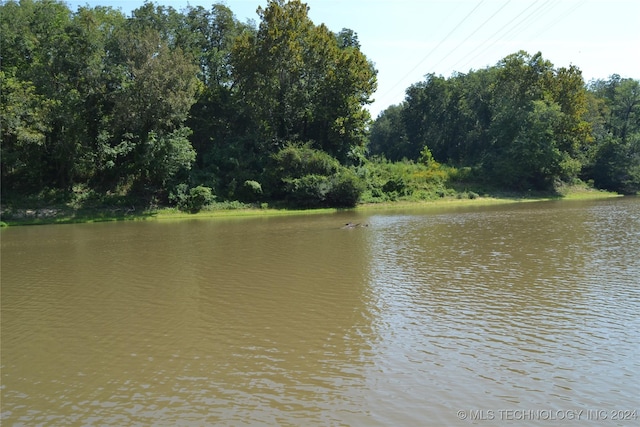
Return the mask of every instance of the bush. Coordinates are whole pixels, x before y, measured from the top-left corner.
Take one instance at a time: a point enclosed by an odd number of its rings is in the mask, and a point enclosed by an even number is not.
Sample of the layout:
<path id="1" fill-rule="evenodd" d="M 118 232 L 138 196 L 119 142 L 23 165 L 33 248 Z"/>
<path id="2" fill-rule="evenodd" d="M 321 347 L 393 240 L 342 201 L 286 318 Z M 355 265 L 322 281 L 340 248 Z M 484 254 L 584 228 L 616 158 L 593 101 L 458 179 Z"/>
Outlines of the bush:
<path id="1" fill-rule="evenodd" d="M 262 187 L 260 183 L 256 181 L 252 180 L 247 180 L 243 183 L 242 187 L 237 189 L 236 193 L 239 199 L 246 202 L 257 202 L 262 197 L 263 193 Z"/>
<path id="2" fill-rule="evenodd" d="M 298 147 L 291 145 L 281 150 L 272 157 L 274 159 L 280 172 L 298 179 L 306 175 L 317 175 L 326 176 L 334 174 L 340 169 L 340 163 L 334 158 L 324 151 L 313 149 L 306 146 Z"/>
<path id="3" fill-rule="evenodd" d="M 327 195 L 330 191 L 332 186 L 329 177 L 320 175 L 306 175 L 300 178 L 288 178 L 284 180 L 285 184 L 285 189 L 288 200 L 299 206 L 310 207 L 320 207 L 326 204 Z"/>
<path id="4" fill-rule="evenodd" d="M 170 193 L 168 198 L 171 203 L 175 204 L 178 209 L 183 210 L 187 210 L 189 197 L 189 187 L 187 183 L 182 183 L 175 186 L 173 190 Z"/>
<path id="5" fill-rule="evenodd" d="M 327 196 L 327 199 L 330 205 L 334 207 L 354 207 L 360 198 L 365 188 L 363 181 L 358 178 L 355 173 L 348 169 L 344 169 L 342 172 L 337 174 L 332 177 L 332 187 Z"/>
<path id="6" fill-rule="evenodd" d="M 351 207 L 355 205 L 364 191 L 364 184 L 354 171 L 342 165 L 334 158 L 324 152 L 304 146 L 287 146 L 273 156 L 275 164 L 272 187 L 273 192 L 295 205 L 302 207 Z"/>
<path id="7" fill-rule="evenodd" d="M 388 194 L 395 193 L 399 195 L 404 195 L 406 190 L 406 182 L 402 176 L 392 176 L 383 186 L 381 190 Z"/>
<path id="8" fill-rule="evenodd" d="M 213 202 L 208 205 L 208 209 L 213 210 L 230 210 L 249 209 L 253 207 L 251 204 L 243 203 L 236 200 L 228 201 Z"/>
<path id="9" fill-rule="evenodd" d="M 211 203 L 215 200 L 215 196 L 214 196 L 211 188 L 203 186 L 198 186 L 191 189 L 189 193 L 189 210 L 193 213 L 200 211 L 202 208 Z"/>
<path id="10" fill-rule="evenodd" d="M 300 178 L 290 178 L 285 180 L 285 187 L 288 200 L 296 205 L 304 207 L 352 207 L 356 205 L 364 190 L 364 183 L 350 169 L 344 168 L 340 172 L 331 176 L 313 175 L 306 175 Z"/>
<path id="11" fill-rule="evenodd" d="M 195 213 L 201 210 L 201 209 L 215 200 L 211 187 L 199 186 L 189 189 L 187 184 L 182 183 L 176 186 L 174 190 L 170 193 L 169 198 L 171 202 L 175 203 L 178 209 Z"/>
<path id="12" fill-rule="evenodd" d="M 257 195 L 258 195 L 262 194 L 262 189 L 261 184 L 256 181 L 250 180 L 248 180 L 244 182 L 244 187 L 248 189 L 253 193 Z"/>

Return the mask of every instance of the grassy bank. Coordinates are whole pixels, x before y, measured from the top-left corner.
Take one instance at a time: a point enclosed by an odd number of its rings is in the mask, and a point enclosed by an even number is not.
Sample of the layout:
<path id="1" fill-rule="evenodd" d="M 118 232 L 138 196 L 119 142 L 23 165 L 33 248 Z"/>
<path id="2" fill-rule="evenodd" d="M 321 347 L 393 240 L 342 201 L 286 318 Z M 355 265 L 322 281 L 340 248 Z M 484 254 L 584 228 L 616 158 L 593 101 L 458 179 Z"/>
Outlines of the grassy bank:
<path id="1" fill-rule="evenodd" d="M 5 226 L 52 224 L 91 223 L 113 221 L 170 220 L 205 218 L 243 217 L 275 216 L 320 214 L 337 212 L 339 209 L 314 209 L 304 210 L 272 208 L 265 205 L 250 205 L 234 202 L 230 203 L 215 203 L 196 213 L 190 213 L 168 207 L 149 209 L 139 209 L 134 206 L 126 207 L 99 207 L 79 208 L 69 204 L 33 208 L 17 207 L 3 207 L 0 225 Z M 459 206 L 477 206 L 552 200 L 583 200 L 614 197 L 620 197 L 615 193 L 595 190 L 584 185 L 563 187 L 552 193 L 515 193 L 497 192 L 480 196 L 474 193 L 471 197 L 466 193 L 459 193 L 455 196 L 429 200 L 419 200 L 403 199 L 378 203 L 362 203 L 352 210 L 361 211 L 412 208 L 433 208 Z"/>

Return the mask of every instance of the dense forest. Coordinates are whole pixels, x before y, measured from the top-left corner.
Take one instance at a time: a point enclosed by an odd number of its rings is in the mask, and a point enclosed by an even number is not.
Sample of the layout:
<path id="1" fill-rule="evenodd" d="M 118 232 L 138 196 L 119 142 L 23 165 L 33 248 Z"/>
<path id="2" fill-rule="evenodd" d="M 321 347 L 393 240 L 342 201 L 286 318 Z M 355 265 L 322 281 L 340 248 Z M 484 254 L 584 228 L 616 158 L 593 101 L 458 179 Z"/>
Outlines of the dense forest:
<path id="1" fill-rule="evenodd" d="M 270 0 L 265 8 L 258 8 L 259 22 L 239 22 L 227 6 L 189 7 L 182 11 L 148 2 L 128 15 L 109 7 L 80 7 L 74 12 L 63 2 L 51 0 L 5 1 L 0 7 L 2 55 L 0 103 L 2 204 L 31 200 L 73 200 L 77 203 L 115 203 L 124 200 L 146 206 L 173 205 L 193 211 L 215 201 L 283 204 L 301 207 L 351 207 L 359 201 L 382 201 L 408 197 L 423 199 L 453 195 L 465 189 L 552 190 L 560 183 L 588 182 L 597 187 L 627 193 L 640 191 L 640 81 L 612 76 L 607 80 L 585 83 L 578 67 L 556 68 L 539 54 L 515 53 L 486 69 L 445 77 L 430 75 L 407 89 L 404 103 L 389 107 L 374 121 L 366 108 L 376 91 L 376 69 L 361 50 L 357 34 L 348 28 L 335 32 L 308 19 L 308 6 L 298 0 Z"/>

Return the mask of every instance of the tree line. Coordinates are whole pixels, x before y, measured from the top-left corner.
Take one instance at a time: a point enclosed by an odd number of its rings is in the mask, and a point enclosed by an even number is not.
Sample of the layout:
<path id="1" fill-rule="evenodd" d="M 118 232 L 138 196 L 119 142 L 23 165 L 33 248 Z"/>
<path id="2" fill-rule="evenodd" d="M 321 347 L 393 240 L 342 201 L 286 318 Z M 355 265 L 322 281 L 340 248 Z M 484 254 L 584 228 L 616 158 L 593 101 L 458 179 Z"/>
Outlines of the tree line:
<path id="1" fill-rule="evenodd" d="M 371 132 L 370 151 L 396 161 L 403 159 L 418 160 L 426 146 L 435 161 L 451 165 L 470 168 L 478 178 L 514 190 L 549 190 L 558 182 L 590 181 L 600 188 L 631 194 L 640 190 L 640 81 L 614 75 L 607 79 L 585 83 L 578 67 L 556 68 L 539 53 L 532 55 L 521 51 L 505 58 L 494 66 L 464 74 L 459 72 L 448 78 L 431 74 L 407 89 L 405 101 L 384 111 L 375 122 Z"/>
<path id="2" fill-rule="evenodd" d="M 317 191 L 328 203 L 353 204 L 353 200 L 341 200 L 342 188 L 361 185 L 347 166 L 364 157 L 370 116 L 365 107 L 376 88 L 376 70 L 360 49 L 357 34 L 346 28 L 335 34 L 324 25 L 316 25 L 308 18 L 308 7 L 299 1 L 274 0 L 258 10 L 260 24 L 239 22 L 227 6 L 215 3 L 211 9 L 190 6 L 181 11 L 147 2 L 128 16 L 109 7 L 81 7 L 74 13 L 63 2 L 52 0 L 7 1 L 0 8 L 2 39 L 2 195 L 53 192 L 91 191 L 100 194 L 129 194 L 161 201 L 182 201 L 195 187 L 205 197 L 208 189 L 221 199 L 301 199 L 305 192 Z M 298 168 L 291 165 L 296 162 L 306 163 Z"/>
<path id="3" fill-rule="evenodd" d="M 127 16 L 111 7 L 81 7 L 72 12 L 64 2 L 53 0 L 11 0 L 0 5 L 2 64 L 0 71 L 1 176 L 3 201 L 27 195 L 41 197 L 71 197 L 102 200 L 131 197 L 149 204 L 173 204 L 192 211 L 214 199 L 250 202 L 281 201 L 298 206 L 353 206 L 359 199 L 381 199 L 407 190 L 389 161 L 411 163 L 426 170 L 411 173 L 427 183 L 452 178 L 489 182 L 514 189 L 549 188 L 558 180 L 593 180 L 596 186 L 631 193 L 640 187 L 639 81 L 615 77 L 585 85 L 578 68 L 556 69 L 539 54 L 532 56 L 522 52 L 509 56 L 493 67 L 445 78 L 432 75 L 408 88 L 405 103 L 388 108 L 374 122 L 366 108 L 376 89 L 376 68 L 361 50 L 357 34 L 349 28 L 334 32 L 309 20 L 307 5 L 297 0 L 271 0 L 258 11 L 259 22 L 239 22 L 225 4 L 214 4 L 210 9 L 190 6 L 181 11 L 147 2 Z M 446 174 L 436 168 L 440 164 L 451 165 Z M 449 173 L 457 168 L 471 171 L 464 174 Z"/>

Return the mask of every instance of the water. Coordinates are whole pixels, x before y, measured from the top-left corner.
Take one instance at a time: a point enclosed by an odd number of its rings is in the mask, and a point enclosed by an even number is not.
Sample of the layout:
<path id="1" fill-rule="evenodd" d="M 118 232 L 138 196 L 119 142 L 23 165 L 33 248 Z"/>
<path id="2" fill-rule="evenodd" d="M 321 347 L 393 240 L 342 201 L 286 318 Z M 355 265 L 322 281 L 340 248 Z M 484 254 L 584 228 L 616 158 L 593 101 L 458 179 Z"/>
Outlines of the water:
<path id="1" fill-rule="evenodd" d="M 537 425 L 640 425 L 640 199 L 627 198 L 584 202 L 552 202 L 450 209 L 354 212 L 296 217 L 139 222 L 3 228 L 1 232 L 1 425 L 229 425 L 494 425 L 498 423 Z M 368 223 L 369 227 L 341 229 L 346 222 Z"/>

